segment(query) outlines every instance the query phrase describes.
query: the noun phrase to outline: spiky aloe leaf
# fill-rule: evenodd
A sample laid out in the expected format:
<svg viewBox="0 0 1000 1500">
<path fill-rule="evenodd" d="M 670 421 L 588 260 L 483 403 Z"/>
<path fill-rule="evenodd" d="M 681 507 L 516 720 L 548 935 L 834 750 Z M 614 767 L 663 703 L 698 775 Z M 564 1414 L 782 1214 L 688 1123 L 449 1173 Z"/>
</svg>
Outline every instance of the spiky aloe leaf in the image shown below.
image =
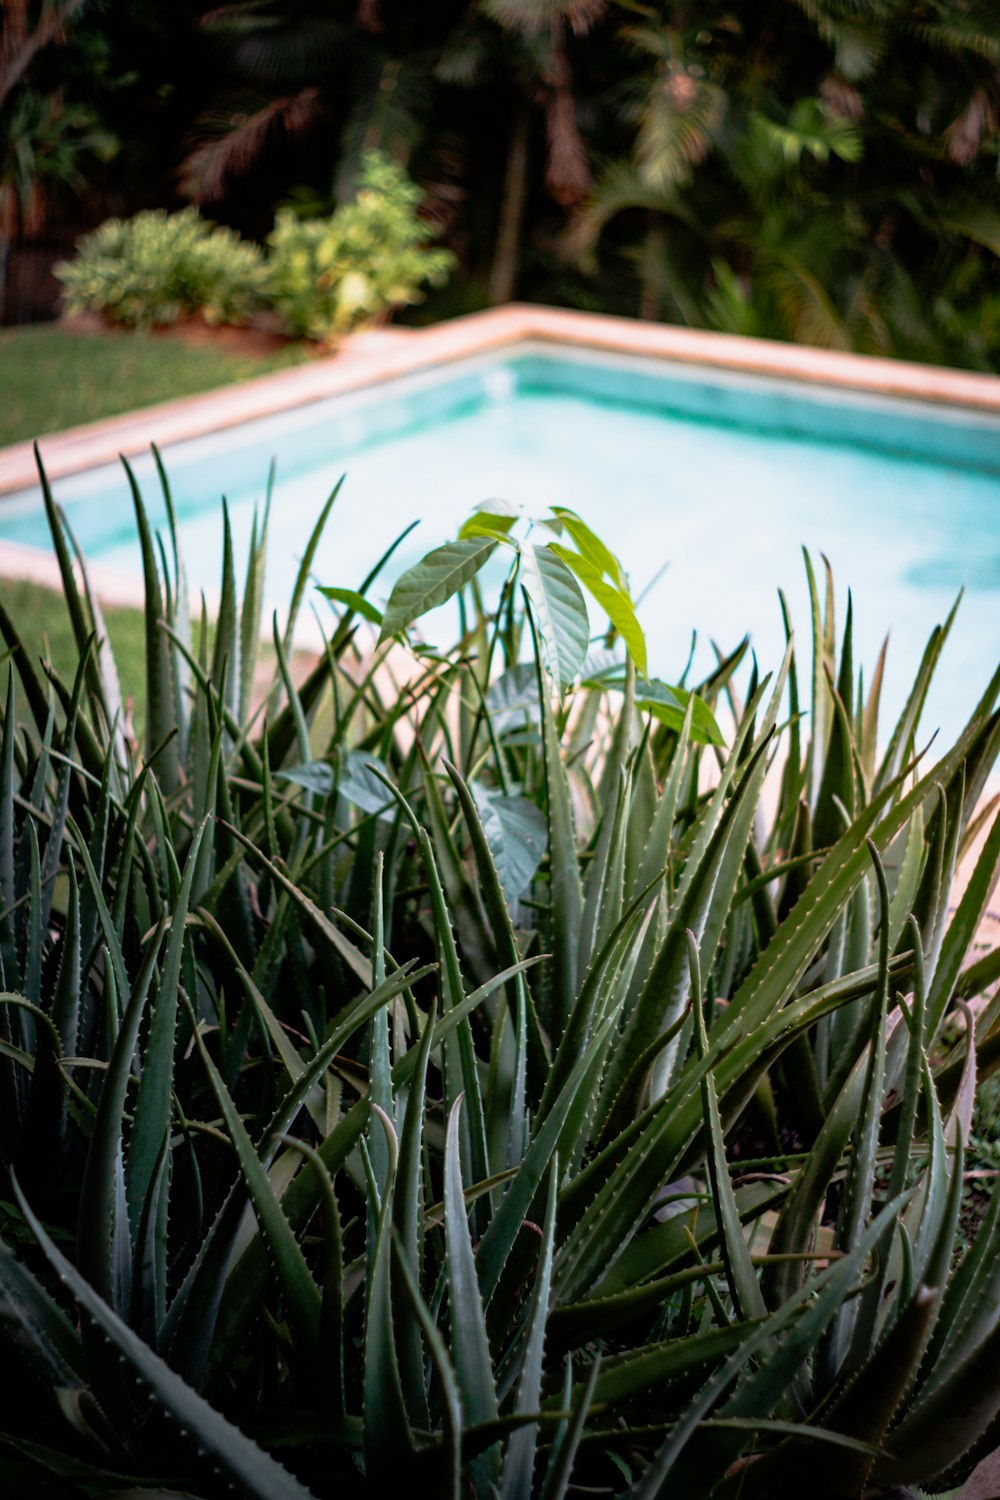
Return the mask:
<svg viewBox="0 0 1000 1500">
<path fill-rule="evenodd" d="M 723 1129 L 713 1075 L 710 1068 L 705 1074 L 702 1085 L 702 1096 L 709 1137 L 708 1165 L 713 1198 L 720 1229 L 720 1241 L 727 1279 L 736 1312 L 743 1321 L 766 1316 L 767 1310 L 743 1233 L 741 1220 L 728 1170 Z M 695 1032 L 699 1054 L 703 1059 L 709 1049 L 704 1019 L 698 944 L 694 934 L 688 932 L 688 944 Z"/>
<path fill-rule="evenodd" d="M 370 986 L 372 975 L 371 963 L 285 872 L 265 856 L 250 839 L 235 827 L 230 825 L 226 832 L 265 868 L 270 876 L 307 918 L 321 937 L 348 966 L 364 986 Z"/>
<path fill-rule="evenodd" d="M 345 1414 L 344 1385 L 344 1321 L 345 1302 L 343 1248 L 343 1228 L 334 1181 L 318 1151 L 300 1140 L 284 1136 L 283 1142 L 301 1153 L 312 1167 L 319 1190 L 323 1219 L 324 1251 L 322 1281 L 322 1301 L 319 1338 L 323 1354 L 324 1384 L 316 1399 L 317 1406 L 330 1411 L 335 1419 L 342 1421 Z"/>
<path fill-rule="evenodd" d="M 287 653 L 291 651 L 297 620 L 306 591 L 317 549 L 331 512 L 343 486 L 346 475 L 342 475 L 325 501 L 311 533 L 302 557 L 293 588 L 282 642 Z"/>
<path fill-rule="evenodd" d="M 258 526 L 258 517 L 255 510 L 248 554 L 246 579 L 240 615 L 239 632 L 239 650 L 240 668 L 237 712 L 240 723 L 245 723 L 249 715 L 256 667 L 258 658 L 264 595 L 267 544 L 274 475 L 274 465 L 272 461 L 262 517 Z"/>
<path fill-rule="evenodd" d="M 123 1173 L 123 1139 L 127 1094 L 133 1071 L 141 1022 L 167 923 L 163 917 L 149 942 L 135 985 L 128 997 L 108 1066 L 93 1123 L 83 1174 L 77 1230 L 77 1256 L 79 1269 L 106 1303 L 118 1311 L 124 1311 L 131 1268 L 131 1236 L 118 1189 Z"/>
<path fill-rule="evenodd" d="M 32 1211 L 17 1181 L 13 1183 L 19 1206 L 43 1254 L 80 1307 L 116 1349 L 123 1362 L 148 1389 L 156 1402 L 186 1433 L 191 1435 L 206 1455 L 254 1500 L 314 1500 L 309 1491 L 190 1387 L 120 1319 L 56 1247 Z"/>
<path fill-rule="evenodd" d="M 943 624 L 934 627 L 928 640 L 915 680 L 904 708 L 895 728 L 875 778 L 874 791 L 880 791 L 895 777 L 904 760 L 909 754 L 916 735 L 928 689 L 942 651 L 949 635 L 961 600 L 959 596 Z"/>
<path fill-rule="evenodd" d="M 683 1338 L 668 1338 L 652 1344 L 629 1348 L 618 1354 L 603 1354 L 600 1376 L 593 1391 L 593 1401 L 604 1407 L 626 1411 L 631 1404 L 647 1395 L 668 1390 L 673 1382 L 703 1380 L 725 1360 L 739 1350 L 742 1343 L 760 1324 L 736 1323 L 700 1331 Z M 584 1376 L 577 1384 L 579 1389 L 587 1383 Z M 707 1266 L 699 1269 L 703 1276 L 708 1275 Z"/>
<path fill-rule="evenodd" d="M 577 956 L 577 973 L 582 975 L 586 973 L 593 955 L 603 946 L 621 918 L 624 895 L 627 836 L 632 793 L 632 779 L 619 760 L 615 791 L 603 816 L 601 830 L 587 876 Z"/>
<path fill-rule="evenodd" d="M 468 1118 L 463 1130 L 463 1147 L 469 1173 L 475 1181 L 488 1176 L 488 1156 L 481 1095 L 473 1039 L 468 1023 L 459 1026 L 445 1053 L 446 1106 L 450 1114 L 462 1092 L 466 1096 Z M 457 946 L 431 839 L 419 822 L 407 799 L 387 779 L 380 776 L 398 802 L 416 837 L 429 883 L 435 938 L 441 960 L 442 990 L 442 1011 L 454 1012 L 460 1004 L 465 992 Z"/>
<path fill-rule="evenodd" d="M 427 1068 L 434 1034 L 435 1010 L 432 1005 L 416 1050 L 414 1072 L 409 1082 L 400 1140 L 399 1161 L 396 1180 L 394 1224 L 398 1235 L 397 1249 L 415 1285 L 419 1285 L 423 1245 L 422 1224 L 423 1206 L 423 1155 Z M 400 1376 L 408 1408 L 423 1425 L 428 1422 L 420 1331 L 426 1329 L 418 1306 L 415 1321 L 401 1318 L 399 1328 L 399 1354 Z M 439 1372 L 448 1395 L 448 1372 Z"/>
<path fill-rule="evenodd" d="M 884 868 L 874 844 L 869 839 L 868 844 L 877 876 L 881 909 L 878 984 L 871 1009 L 867 1067 L 861 1102 L 861 1110 L 850 1156 L 834 1243 L 839 1250 L 851 1249 L 856 1244 L 869 1218 L 873 1194 L 885 1077 L 886 1040 L 889 982 L 889 896 Z M 857 1303 L 845 1305 L 835 1318 L 828 1348 L 829 1373 L 839 1369 L 847 1353 L 858 1312 Z"/>
<path fill-rule="evenodd" d="M 698 1430 L 701 1422 L 725 1394 L 751 1356 L 768 1345 L 770 1351 L 721 1409 L 720 1416 L 737 1418 L 763 1416 L 772 1410 L 822 1335 L 831 1317 L 857 1282 L 868 1251 L 888 1222 L 900 1211 L 899 1199 L 884 1207 L 855 1248 L 814 1279 L 807 1293 L 794 1298 L 745 1335 L 736 1351 L 715 1371 L 675 1426 L 632 1491 L 633 1500 L 654 1500 L 669 1478 L 681 1494 L 707 1494 L 746 1445 L 749 1433 Z"/>
<path fill-rule="evenodd" d="M 7 1246 L 0 1240 L 0 1286 L 3 1290 L 6 1316 L 24 1332 L 24 1353 L 53 1389 L 78 1387 L 83 1384 L 85 1363 L 79 1332 L 65 1312 Z"/>
<path fill-rule="evenodd" d="M 463 1189 L 459 1143 L 459 1118 L 462 1102 L 460 1097 L 450 1111 L 445 1152 L 445 1192 L 444 1205 L 451 1343 L 452 1355 L 461 1394 L 464 1423 L 495 1421 L 498 1415 L 496 1389 L 475 1257 L 473 1253 Z M 477 1466 L 483 1478 L 496 1476 L 499 1468 L 499 1453 L 492 1448 Z"/>
<path fill-rule="evenodd" d="M 579 988 L 576 965 L 583 905 L 583 892 L 580 878 L 572 797 L 554 720 L 548 683 L 543 670 L 539 641 L 532 621 L 532 630 L 542 727 L 544 772 L 548 826 L 551 943 L 552 955 L 550 1015 L 543 1016 L 552 1035 L 559 1036 L 572 1009 Z"/>
<path fill-rule="evenodd" d="M 731 838 L 738 844 L 737 870 L 741 862 L 748 829 L 746 821 L 739 816 L 742 806 L 753 801 L 752 795 L 757 785 L 757 772 L 767 752 L 767 741 L 756 749 L 735 793 L 726 803 L 721 818 L 696 866 L 690 879 L 684 881 L 671 914 L 669 927 L 638 1001 L 629 1018 L 620 1046 L 616 1048 L 603 1084 L 603 1106 L 609 1110 L 606 1131 L 631 1110 L 638 1099 L 623 1096 L 622 1087 L 638 1057 L 647 1051 L 660 1033 L 671 1028 L 688 1001 L 689 987 L 686 932 L 691 929 L 700 940 L 705 928 L 717 882 L 724 866 Z M 655 1097 L 663 1093 L 672 1059 L 657 1060 L 655 1080 L 648 1087 Z"/>
<path fill-rule="evenodd" d="M 122 461 L 133 500 L 142 557 L 145 593 L 146 681 L 146 740 L 148 757 L 158 748 L 157 773 L 165 791 L 172 792 L 179 782 L 180 761 L 175 732 L 173 666 L 169 640 L 162 626 L 168 624 L 154 542 L 139 485 L 128 461 L 123 456 Z"/>
<path fill-rule="evenodd" d="M 617 1018 L 613 1013 L 594 1032 L 541 1125 L 537 1128 L 516 1175 L 511 1182 L 480 1243 L 477 1260 L 483 1299 L 487 1306 L 495 1291 L 517 1235 L 554 1156 L 561 1146 L 564 1152 L 579 1143 L 584 1122 L 592 1106 L 592 1091 L 604 1061 L 605 1051 Z"/>
<path fill-rule="evenodd" d="M 131 1280 L 130 1326 L 152 1347 L 157 1347 L 165 1315 L 167 1291 L 166 1281 L 167 1202 L 169 1187 L 170 1133 L 165 1131 L 136 1223 Z M 123 1163 L 116 1163 L 116 1179 L 119 1189 L 116 1217 L 120 1235 L 128 1218 Z"/>
<path fill-rule="evenodd" d="M 1000 1326 L 999 1322 L 977 1348 L 960 1364 L 949 1367 L 949 1373 L 925 1400 L 914 1405 L 890 1436 L 893 1457 L 876 1462 L 873 1476 L 881 1483 L 894 1483 L 896 1475 L 905 1476 L 905 1482 L 920 1483 L 934 1478 L 967 1453 L 1000 1413 Z"/>
<path fill-rule="evenodd" d="M 995 1255 L 1000 1223 L 1000 1193 L 993 1192 L 989 1207 L 972 1244 L 947 1286 L 935 1336 L 928 1350 L 924 1380 L 920 1387 L 921 1399 L 973 1353 L 1000 1320 L 1000 1256 Z"/>
<path fill-rule="evenodd" d="M 538 1410 L 541 1388 L 546 1325 L 549 1303 L 559 1171 L 557 1155 L 552 1162 L 549 1191 L 534 1289 L 527 1327 L 526 1343 L 513 1411 L 517 1413 L 529 1413 Z M 517 1500 L 531 1491 L 537 1441 L 537 1426 L 530 1425 L 517 1430 L 511 1437 L 504 1460 L 500 1486 L 501 1500 Z"/>
<path fill-rule="evenodd" d="M 455 766 L 445 757 L 444 765 L 456 791 L 469 830 L 487 912 L 499 956 L 502 962 L 516 962 L 518 951 L 510 916 L 511 905 L 505 898 L 504 884 L 491 842 L 488 820 L 481 816 L 476 795 Z M 541 829 L 533 818 L 527 819 L 522 809 L 518 824 L 523 830 L 531 829 L 531 839 L 544 838 L 544 822 Z M 490 798 L 491 807 L 497 801 Z M 526 869 L 522 862 L 519 868 Z"/>
<path fill-rule="evenodd" d="M 204 822 L 196 831 L 187 852 L 184 873 L 173 907 L 170 933 L 159 983 L 153 1000 L 127 1158 L 127 1178 L 133 1234 L 149 1190 L 156 1163 L 171 1127 L 174 1059 L 182 960 L 187 940 L 186 921 L 205 828 Z M 166 1269 L 166 1202 L 164 1197 L 157 1216 L 158 1262 L 158 1282 L 165 1287 Z M 162 1180 L 165 1189 L 169 1176 L 168 1171 Z"/>
<path fill-rule="evenodd" d="M 939 1032 L 963 962 L 984 915 L 1000 874 L 1000 814 L 994 820 L 960 902 L 944 936 L 927 999 L 929 1035 L 932 1041 Z"/>
<path fill-rule="evenodd" d="M 565 1232 L 556 1261 L 556 1283 L 562 1299 L 585 1296 L 622 1252 L 651 1208 L 663 1179 L 681 1168 L 703 1121 L 699 1085 L 709 1063 L 714 1067 L 720 1100 L 738 1084 L 742 1103 L 748 1087 L 804 1029 L 854 995 L 865 992 L 874 977 L 874 970 L 847 983 L 841 981 L 754 1019 L 753 1027 L 732 1026 L 734 1001 L 712 1029 L 706 1058 L 689 1060 L 670 1093 L 647 1108 L 590 1161 L 566 1189 L 560 1213 Z"/>
<path fill-rule="evenodd" d="M 429 1350 L 432 1363 L 442 1391 L 442 1402 L 444 1450 L 440 1493 L 443 1500 L 460 1500 L 462 1489 L 462 1459 L 463 1417 L 460 1385 L 445 1342 L 421 1294 L 414 1273 L 395 1240 L 393 1244 L 394 1259 L 402 1280 L 404 1289 Z"/>
<path fill-rule="evenodd" d="M 207 1378 L 211 1384 L 225 1371 L 259 1312 L 257 1301 L 267 1280 L 268 1260 L 259 1236 L 241 1250 L 231 1268 L 219 1307 L 219 1331 L 210 1354 Z M 361 1138 L 369 1119 L 368 1100 L 362 1097 L 328 1133 L 317 1150 L 331 1175 L 340 1169 Z M 468 1015 L 533 961 L 523 959 L 515 970 L 505 971 L 465 998 L 457 1008 L 439 1017 L 429 1043 L 431 1050 L 441 1047 Z M 303 1231 L 320 1203 L 313 1174 L 299 1174 L 290 1184 L 281 1202 L 289 1223 L 296 1232 Z M 412 1047 L 393 1066 L 393 1087 L 398 1090 L 409 1084 L 417 1067 L 419 1051 Z M 344 1045 L 345 1034 L 338 1031 L 325 1046 L 319 1066 L 325 1070 L 336 1051 Z M 362 1024 L 370 1015 L 371 1003 L 383 1004 L 391 995 L 384 991 L 366 1001 L 356 1024 Z M 272 1121 L 271 1132 L 287 1130 L 289 1122 L 281 1113 Z M 207 1295 L 216 1285 L 209 1266 L 204 1276 L 209 1285 L 201 1290 Z M 303 1100 L 298 1094 L 291 1099 L 292 1116 Z M 349 1020 L 347 1037 L 356 1023 Z M 315 1075 L 306 1081 L 306 1088 L 315 1080 Z"/>
<path fill-rule="evenodd" d="M 587 1377 L 573 1405 L 572 1416 L 568 1423 L 560 1424 L 554 1440 L 550 1460 L 539 1500 L 564 1500 L 572 1474 L 585 1424 L 593 1399 L 594 1392 L 601 1368 L 601 1357 L 598 1353 L 590 1365 Z M 568 1384 L 572 1374 L 569 1366 L 567 1370 Z"/>
<path fill-rule="evenodd" d="M 236 1151 L 239 1167 L 262 1232 L 265 1236 L 286 1305 L 289 1321 L 294 1331 L 298 1353 L 311 1366 L 318 1367 L 321 1296 L 299 1244 L 289 1224 L 264 1165 L 249 1137 L 229 1092 L 205 1045 L 199 1030 L 195 1026 L 195 1039 L 227 1131 Z"/>
<path fill-rule="evenodd" d="M 387 1171 L 381 1197 L 373 1174 L 368 1189 L 378 1216 L 369 1283 L 365 1325 L 363 1391 L 366 1473 L 373 1485 L 382 1489 L 400 1474 L 400 1464 L 406 1464 L 412 1448 L 397 1355 L 391 1295 L 391 1232 L 398 1148 L 394 1127 L 386 1113 L 373 1103 L 372 1108 L 385 1134 L 387 1146 Z"/>
</svg>

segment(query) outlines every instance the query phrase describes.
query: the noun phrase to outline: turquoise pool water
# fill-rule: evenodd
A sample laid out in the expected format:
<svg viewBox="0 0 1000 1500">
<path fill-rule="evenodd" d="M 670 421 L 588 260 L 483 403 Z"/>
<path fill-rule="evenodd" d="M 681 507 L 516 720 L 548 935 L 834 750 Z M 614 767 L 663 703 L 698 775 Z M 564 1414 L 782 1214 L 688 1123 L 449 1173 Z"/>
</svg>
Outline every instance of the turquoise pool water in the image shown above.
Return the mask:
<svg viewBox="0 0 1000 1500">
<path fill-rule="evenodd" d="M 348 476 L 314 563 L 318 581 L 353 587 L 395 534 L 417 518 L 422 523 L 395 556 L 376 600 L 403 566 L 450 535 L 475 503 L 500 495 L 539 512 L 554 502 L 575 507 L 617 550 L 639 592 L 665 563 L 667 569 L 640 609 L 651 645 L 651 670 L 669 678 L 683 669 L 693 628 L 699 632 L 698 662 L 710 666 L 712 639 L 729 648 L 749 629 L 762 665 L 776 665 L 783 641 L 776 591 L 782 585 L 802 633 L 808 629 L 800 546 L 831 558 L 842 602 L 849 584 L 855 592 L 858 654 L 870 672 L 885 631 L 891 633 L 886 709 L 900 706 L 931 627 L 945 616 L 960 586 L 967 590 L 924 723 L 956 733 L 1000 654 L 1000 421 L 989 416 L 609 356 L 563 356 L 528 348 L 512 356 L 487 358 L 310 406 L 166 450 L 189 573 L 198 586 L 217 588 L 221 555 L 220 494 L 230 501 L 237 547 L 244 549 L 272 456 L 277 464 L 266 597 L 278 609 L 287 600 L 305 541 L 325 496 L 342 473 Z M 120 469 L 111 466 L 58 482 L 54 488 L 87 555 L 117 569 L 137 571 L 138 553 L 128 489 Z M 36 492 L 0 504 L 0 538 L 49 545 Z M 155 520 L 164 519 L 150 462 L 136 464 Z"/>
</svg>

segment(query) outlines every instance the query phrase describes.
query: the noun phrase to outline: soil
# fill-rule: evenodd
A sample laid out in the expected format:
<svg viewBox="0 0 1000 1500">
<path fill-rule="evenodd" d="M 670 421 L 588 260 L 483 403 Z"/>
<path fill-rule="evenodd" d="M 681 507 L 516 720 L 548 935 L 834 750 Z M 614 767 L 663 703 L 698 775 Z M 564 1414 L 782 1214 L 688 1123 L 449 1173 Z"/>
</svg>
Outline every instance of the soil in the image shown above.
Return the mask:
<svg viewBox="0 0 1000 1500">
<path fill-rule="evenodd" d="M 306 357 L 318 357 L 328 352 L 320 345 L 309 341 L 292 339 L 279 331 L 265 313 L 246 325 L 209 325 L 199 316 L 184 319 L 175 324 L 149 330 L 150 336 L 195 347 L 213 347 L 240 356 L 262 359 L 294 345 Z M 75 335 L 114 336 L 130 332 L 108 324 L 96 313 L 63 314 L 59 321 L 60 328 Z"/>
</svg>

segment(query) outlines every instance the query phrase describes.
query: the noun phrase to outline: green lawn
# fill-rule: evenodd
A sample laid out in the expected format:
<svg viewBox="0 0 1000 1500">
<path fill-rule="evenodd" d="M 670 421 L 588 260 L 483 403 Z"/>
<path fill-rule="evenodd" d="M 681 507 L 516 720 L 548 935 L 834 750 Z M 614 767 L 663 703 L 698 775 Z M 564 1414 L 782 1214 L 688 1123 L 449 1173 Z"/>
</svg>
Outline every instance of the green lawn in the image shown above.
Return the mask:
<svg viewBox="0 0 1000 1500">
<path fill-rule="evenodd" d="M 0 446 L 177 397 L 210 389 L 300 363 L 311 354 L 308 346 L 294 342 L 264 354 L 217 346 L 191 345 L 155 334 L 115 331 L 94 334 L 72 333 L 52 324 L 0 331 Z"/>
<path fill-rule="evenodd" d="M 49 661 L 65 682 L 72 683 L 78 660 L 78 654 L 67 608 L 60 592 L 29 581 L 0 578 L 0 600 L 13 619 L 22 638 L 36 659 L 41 657 Z M 126 607 L 108 607 L 103 611 L 124 697 L 142 701 L 145 671 L 145 640 L 143 614 L 137 609 Z"/>
<path fill-rule="evenodd" d="M 61 591 L 23 580 L 0 579 L 0 600 L 13 619 L 37 666 L 39 657 L 50 662 L 65 683 L 72 684 L 79 658 L 68 611 Z M 141 744 L 145 720 L 145 628 L 143 611 L 128 606 L 107 606 L 102 609 L 126 707 L 130 708 L 133 728 Z M 254 689 L 253 702 L 259 703 L 270 684 L 276 661 L 273 645 L 262 639 L 258 653 L 259 687 Z M 315 663 L 315 653 L 295 649 L 289 662 L 294 681 L 303 680 Z M 214 636 L 214 621 L 210 621 L 209 650 Z M 0 681 L 6 682 L 6 666 Z"/>
</svg>

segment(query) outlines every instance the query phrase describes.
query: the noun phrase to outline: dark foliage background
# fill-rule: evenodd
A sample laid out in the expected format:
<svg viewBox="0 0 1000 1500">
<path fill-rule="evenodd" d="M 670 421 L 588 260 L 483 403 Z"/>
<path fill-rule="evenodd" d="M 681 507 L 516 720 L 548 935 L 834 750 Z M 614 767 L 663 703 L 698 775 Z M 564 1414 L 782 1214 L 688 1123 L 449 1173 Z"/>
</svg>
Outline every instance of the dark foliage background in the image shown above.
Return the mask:
<svg viewBox="0 0 1000 1500">
<path fill-rule="evenodd" d="M 256 238 L 267 233 L 280 202 L 316 211 L 351 196 L 362 151 L 381 146 L 403 161 L 427 192 L 425 211 L 461 259 L 463 272 L 421 316 L 434 317 L 518 296 L 737 332 L 993 369 L 1000 340 L 1000 15 L 986 0 L 786 0 L 643 4 L 635 0 L 461 0 L 418 7 L 401 0 L 239 0 L 233 4 L 50 0 L 5 6 L 0 46 L 0 223 L 5 243 L 29 244 L 54 215 L 65 236 L 112 213 L 189 201 Z"/>
</svg>

